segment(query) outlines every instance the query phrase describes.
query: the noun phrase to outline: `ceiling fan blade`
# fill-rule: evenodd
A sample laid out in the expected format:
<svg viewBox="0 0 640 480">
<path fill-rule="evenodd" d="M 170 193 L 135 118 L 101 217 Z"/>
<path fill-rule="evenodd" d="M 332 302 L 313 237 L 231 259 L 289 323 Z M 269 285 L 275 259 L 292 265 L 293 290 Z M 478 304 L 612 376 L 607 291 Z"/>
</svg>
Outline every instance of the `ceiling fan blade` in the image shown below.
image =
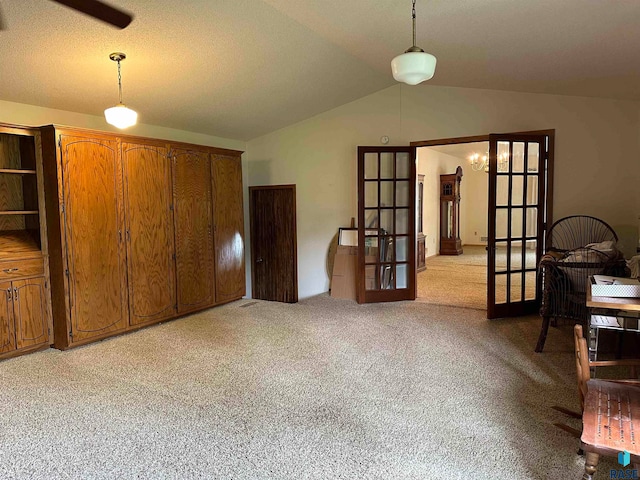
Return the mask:
<svg viewBox="0 0 640 480">
<path fill-rule="evenodd" d="M 119 28 L 122 29 L 128 26 L 131 22 L 133 18 L 131 14 L 115 8 L 105 3 L 98 0 L 51 0 L 55 2 L 76 10 Z"/>
</svg>

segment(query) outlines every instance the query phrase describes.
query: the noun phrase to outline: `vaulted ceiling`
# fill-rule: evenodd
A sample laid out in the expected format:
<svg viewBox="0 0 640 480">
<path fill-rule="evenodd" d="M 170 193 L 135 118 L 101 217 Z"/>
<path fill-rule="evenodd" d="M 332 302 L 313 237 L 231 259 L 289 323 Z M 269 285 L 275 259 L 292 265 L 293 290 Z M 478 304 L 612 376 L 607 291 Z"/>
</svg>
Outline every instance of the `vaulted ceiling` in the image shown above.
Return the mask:
<svg viewBox="0 0 640 480">
<path fill-rule="evenodd" d="M 47 0 L 0 0 L 5 29 L 0 32 L 0 99 L 96 115 L 117 102 L 116 66 L 107 56 L 114 51 L 126 52 L 127 58 L 122 64 L 124 102 L 139 112 L 141 122 L 241 140 L 251 139 L 395 84 L 389 66 L 391 59 L 411 45 L 411 0 L 108 0 L 111 4 L 135 14 L 131 25 L 122 31 Z M 435 77 L 426 84 L 640 100 L 640 5 L 637 0 L 483 0 L 417 0 L 417 44 L 438 58 Z"/>
</svg>

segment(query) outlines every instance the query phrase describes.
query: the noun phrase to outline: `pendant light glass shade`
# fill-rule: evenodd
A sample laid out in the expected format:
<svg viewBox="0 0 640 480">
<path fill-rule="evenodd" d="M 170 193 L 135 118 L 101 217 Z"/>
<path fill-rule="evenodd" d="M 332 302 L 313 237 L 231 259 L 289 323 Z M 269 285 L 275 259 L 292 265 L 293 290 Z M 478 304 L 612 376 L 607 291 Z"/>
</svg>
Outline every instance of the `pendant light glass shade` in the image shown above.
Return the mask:
<svg viewBox="0 0 640 480">
<path fill-rule="evenodd" d="M 395 57 L 391 63 L 393 77 L 397 81 L 412 85 L 416 85 L 422 82 L 430 79 L 434 76 L 436 64 L 436 57 L 426 52 L 413 51 L 409 51 Z"/>
<path fill-rule="evenodd" d="M 106 122 L 120 129 L 127 128 L 136 124 L 138 114 L 133 110 L 125 106 L 122 102 L 122 90 L 121 75 L 120 62 L 126 58 L 125 54 L 120 52 L 116 52 L 109 55 L 110 59 L 117 62 L 118 68 L 118 78 L 119 98 L 119 102 L 116 106 L 108 108 L 104 111 Z"/>
<path fill-rule="evenodd" d="M 120 129 L 127 128 L 136 124 L 138 114 L 134 110 L 130 109 L 123 104 L 119 104 L 115 106 L 108 108 L 104 111 L 106 122 Z"/>
<path fill-rule="evenodd" d="M 397 81 L 412 85 L 416 85 L 422 82 L 430 79 L 434 76 L 436 64 L 436 57 L 426 52 L 421 48 L 416 46 L 416 17 L 415 6 L 416 0 L 412 1 L 412 8 L 413 46 L 408 49 L 402 54 L 395 57 L 391 63 L 393 77 Z"/>
</svg>

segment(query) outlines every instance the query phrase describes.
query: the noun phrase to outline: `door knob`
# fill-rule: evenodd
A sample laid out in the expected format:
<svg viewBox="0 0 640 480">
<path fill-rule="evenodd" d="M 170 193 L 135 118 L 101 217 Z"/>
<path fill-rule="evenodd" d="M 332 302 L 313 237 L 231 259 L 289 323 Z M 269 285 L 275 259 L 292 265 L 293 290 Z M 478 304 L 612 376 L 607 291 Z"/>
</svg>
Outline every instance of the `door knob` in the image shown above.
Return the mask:
<svg viewBox="0 0 640 480">
<path fill-rule="evenodd" d="M 261 263 L 263 262 L 263 258 L 259 257 L 261 258 L 256 259 L 256 263 Z"/>
</svg>

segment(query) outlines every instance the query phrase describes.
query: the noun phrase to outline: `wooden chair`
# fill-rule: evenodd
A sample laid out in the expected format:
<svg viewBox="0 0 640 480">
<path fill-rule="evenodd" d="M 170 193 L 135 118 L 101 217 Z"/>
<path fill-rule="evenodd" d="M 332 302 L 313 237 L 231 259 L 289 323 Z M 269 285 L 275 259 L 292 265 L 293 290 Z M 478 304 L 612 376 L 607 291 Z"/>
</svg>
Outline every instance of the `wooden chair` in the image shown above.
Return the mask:
<svg viewBox="0 0 640 480">
<path fill-rule="evenodd" d="M 601 455 L 614 456 L 623 451 L 629 452 L 631 461 L 636 469 L 640 469 L 640 382 L 636 378 L 636 367 L 640 365 L 640 359 L 601 361 L 590 361 L 587 344 L 581 325 L 575 325 L 574 330 L 578 390 L 582 412 L 582 423 L 581 448 L 586 454 L 584 480 L 592 480 Z M 592 367 L 611 367 L 614 366 L 630 366 L 632 379 L 628 380 L 603 380 L 590 378 Z"/>
</svg>

